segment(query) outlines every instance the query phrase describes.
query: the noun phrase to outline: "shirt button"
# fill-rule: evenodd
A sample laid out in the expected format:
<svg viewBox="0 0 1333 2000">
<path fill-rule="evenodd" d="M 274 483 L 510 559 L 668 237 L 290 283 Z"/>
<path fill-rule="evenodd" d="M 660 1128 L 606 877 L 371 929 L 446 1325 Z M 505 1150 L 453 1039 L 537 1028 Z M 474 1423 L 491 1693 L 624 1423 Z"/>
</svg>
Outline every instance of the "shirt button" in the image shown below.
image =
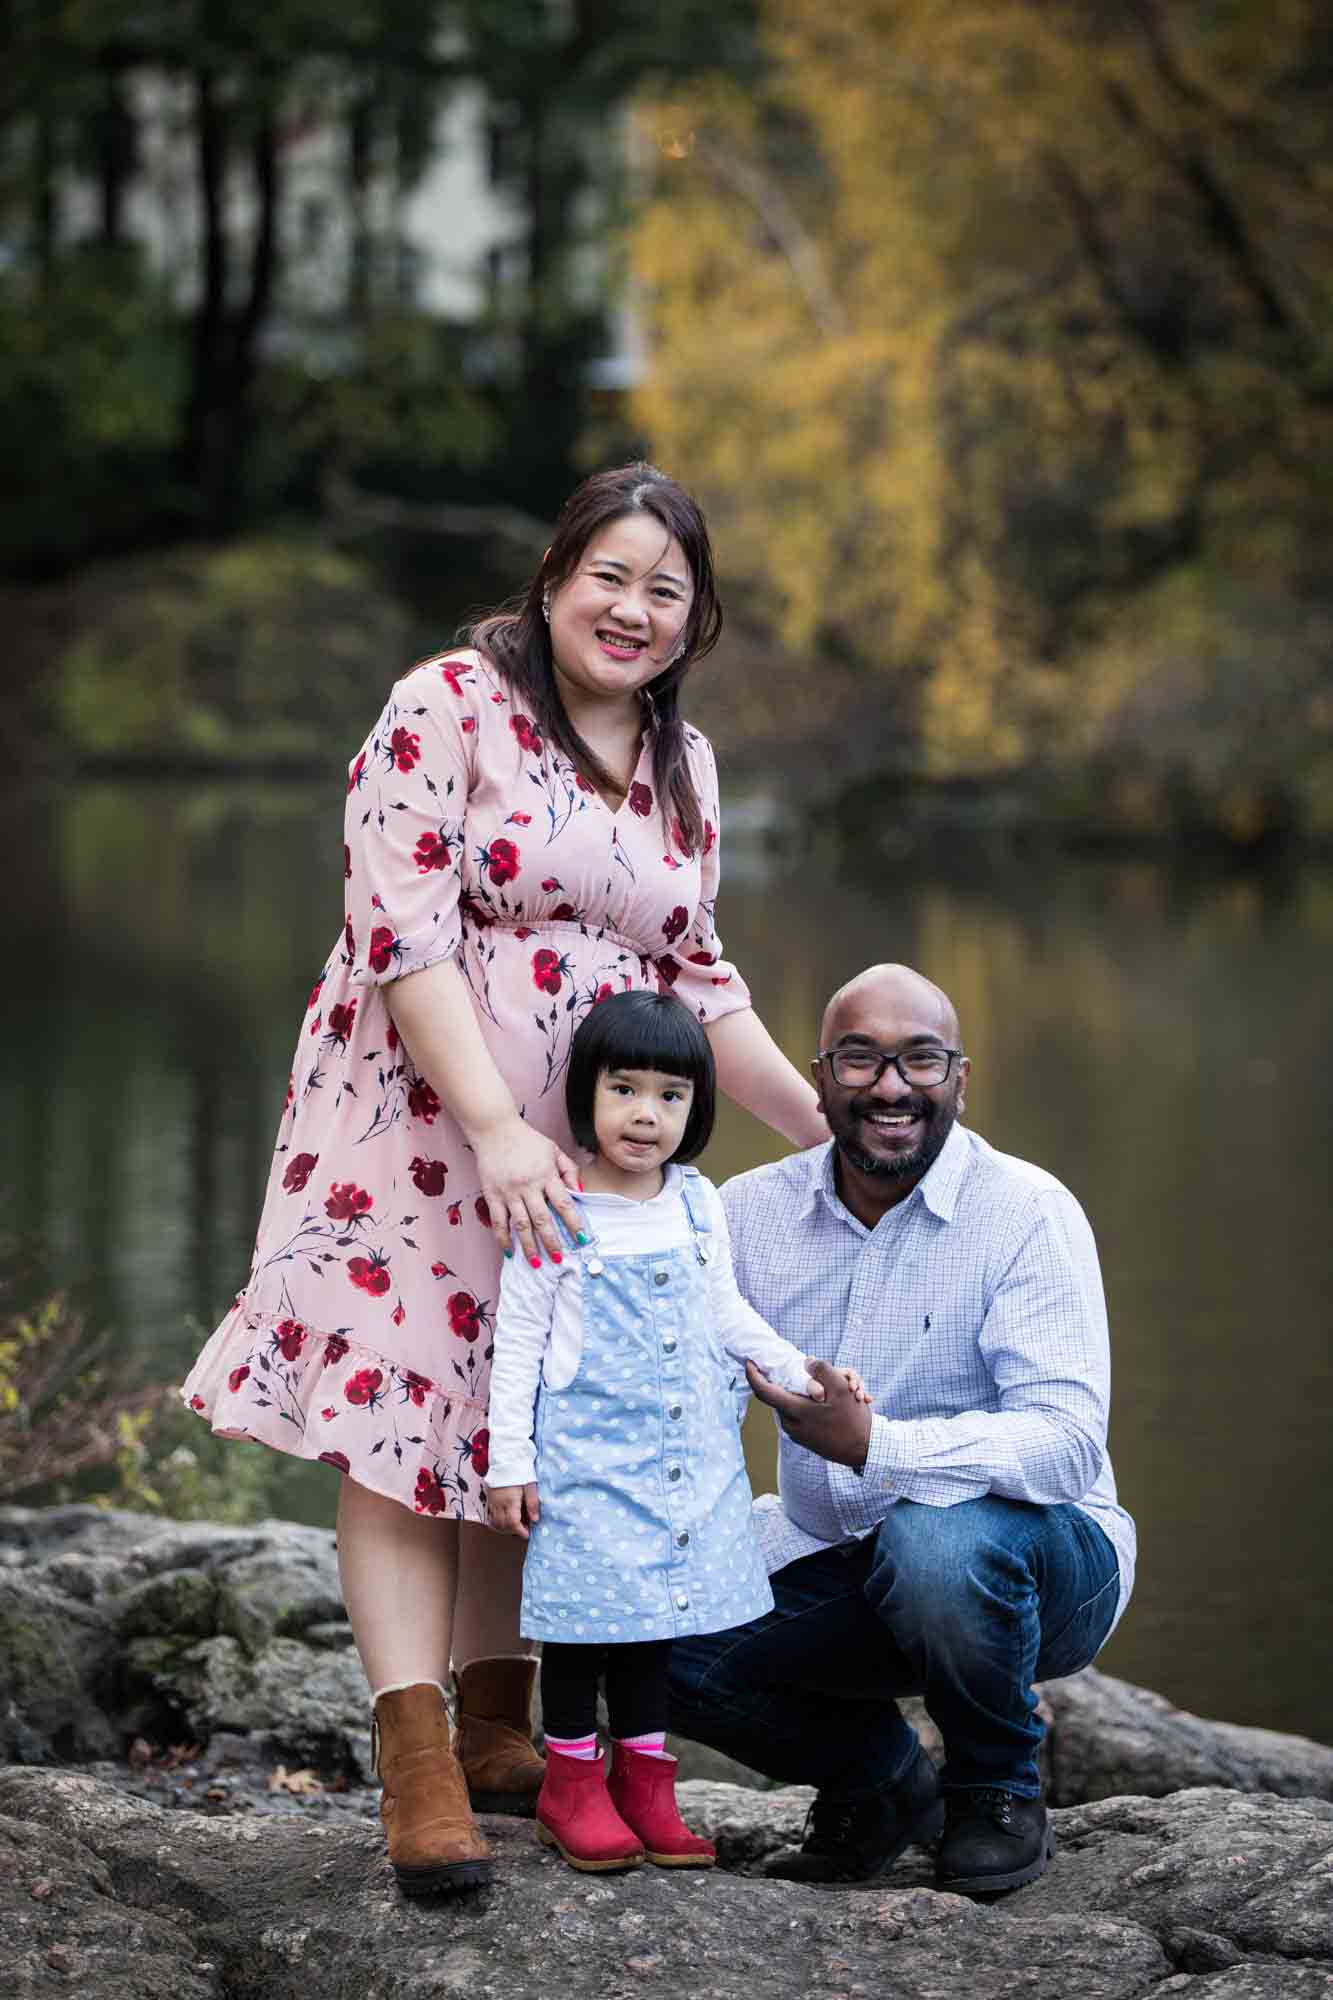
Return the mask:
<svg viewBox="0 0 1333 2000">
<path fill-rule="evenodd" d="M 688 1546 L 690 1539 L 689 1531 L 682 1531 L 676 1538 L 676 1546 L 683 1549 Z"/>
<path fill-rule="evenodd" d="M 669 1482 L 674 1483 L 678 1482 L 681 1477 L 681 1469 L 678 1465 L 668 1468 L 667 1477 Z"/>
<path fill-rule="evenodd" d="M 682 1406 L 678 1405 L 674 1405 L 669 1407 L 668 1414 L 669 1418 L 673 1421 L 679 1421 L 682 1415 Z"/>
<path fill-rule="evenodd" d="M 677 1608 L 683 1611 L 688 1608 L 689 1604 L 688 1596 L 683 1593 L 679 1593 L 675 1600 Z"/>
<path fill-rule="evenodd" d="M 654 1281 L 656 1285 L 663 1286 L 668 1283 L 669 1275 L 667 1271 L 660 1270 L 654 1273 Z"/>
<path fill-rule="evenodd" d="M 663 1339 L 662 1346 L 663 1352 L 669 1354 L 675 1352 L 677 1347 L 677 1341 L 675 1337 L 669 1336 Z"/>
</svg>

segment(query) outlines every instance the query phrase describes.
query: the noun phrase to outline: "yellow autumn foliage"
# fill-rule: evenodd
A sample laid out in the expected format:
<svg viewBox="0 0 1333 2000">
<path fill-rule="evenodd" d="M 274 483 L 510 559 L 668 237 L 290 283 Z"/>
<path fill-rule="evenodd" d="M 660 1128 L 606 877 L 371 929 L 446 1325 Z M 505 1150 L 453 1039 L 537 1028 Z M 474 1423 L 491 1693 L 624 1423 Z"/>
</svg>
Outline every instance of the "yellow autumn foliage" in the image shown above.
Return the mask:
<svg viewBox="0 0 1333 2000">
<path fill-rule="evenodd" d="M 1064 770 L 1132 757 L 1212 791 L 1304 785 L 1329 748 L 1324 644 L 1333 592 L 1324 555 L 1333 424 L 1333 125 L 1314 0 L 1183 0 L 1110 9 L 1091 0 L 760 0 L 767 65 L 756 86 L 715 78 L 637 109 L 652 182 L 630 245 L 653 344 L 636 414 L 658 457 L 702 493 L 748 626 L 815 666 L 830 662 L 860 721 L 849 767 L 883 764 L 941 776 Z M 1252 723 L 1273 678 L 1289 699 L 1280 742 L 1257 740 Z"/>
</svg>

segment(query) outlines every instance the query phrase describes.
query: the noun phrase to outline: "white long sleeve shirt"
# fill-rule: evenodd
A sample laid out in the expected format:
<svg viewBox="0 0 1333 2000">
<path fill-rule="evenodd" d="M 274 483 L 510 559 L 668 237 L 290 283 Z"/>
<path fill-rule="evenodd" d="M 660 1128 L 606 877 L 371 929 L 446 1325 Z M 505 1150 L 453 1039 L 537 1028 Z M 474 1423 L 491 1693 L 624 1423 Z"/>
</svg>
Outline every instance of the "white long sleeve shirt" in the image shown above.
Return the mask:
<svg viewBox="0 0 1333 2000">
<path fill-rule="evenodd" d="M 561 1266 L 544 1259 L 537 1269 L 517 1255 L 503 1264 L 495 1331 L 489 1410 L 489 1486 L 520 1485 L 535 1479 L 534 1418 L 539 1383 L 554 1391 L 567 1386 L 577 1373 L 583 1345 L 583 1277 L 578 1253 L 567 1250 Z M 710 1227 L 708 1276 L 717 1333 L 742 1382 L 745 1360 L 752 1359 L 774 1381 L 792 1392 L 808 1394 L 811 1382 L 804 1354 L 778 1334 L 740 1294 L 733 1269 L 727 1220 L 717 1190 L 702 1175 L 692 1182 L 691 1197 L 705 1206 Z M 646 1203 L 607 1193 L 588 1193 L 580 1197 L 602 1258 L 688 1248 L 691 1238 L 678 1168 L 668 1167 L 661 1192 Z"/>
</svg>

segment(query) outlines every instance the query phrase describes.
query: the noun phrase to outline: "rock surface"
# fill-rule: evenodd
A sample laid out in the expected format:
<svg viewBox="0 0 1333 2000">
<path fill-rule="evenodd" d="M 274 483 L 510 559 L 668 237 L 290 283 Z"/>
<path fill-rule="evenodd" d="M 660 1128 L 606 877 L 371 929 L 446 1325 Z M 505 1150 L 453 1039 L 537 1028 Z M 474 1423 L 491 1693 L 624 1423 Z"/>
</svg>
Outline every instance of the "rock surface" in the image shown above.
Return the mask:
<svg viewBox="0 0 1333 2000">
<path fill-rule="evenodd" d="M 367 1693 L 341 1607 L 333 1535 L 327 1531 L 278 1521 L 233 1529 L 71 1505 L 53 1509 L 0 1508 L 0 1761 L 93 1763 L 120 1757 L 137 1737 L 153 1745 L 213 1745 L 219 1739 L 249 1739 L 251 1756 L 316 1769 L 327 1781 L 356 1784 L 370 1778 Z M 1175 1709 L 1159 1696 L 1091 1670 L 1039 1690 L 1050 1730 L 1043 1751 L 1048 1798 L 1058 1806 L 1129 1794 L 1159 1796 L 1198 1785 L 1333 1800 L 1333 1750 L 1294 1736 L 1203 1720 Z M 723 1780 L 754 1777 L 700 1746 L 683 1746 L 687 1775 Z M 929 1750 L 938 1754 L 938 1737 L 919 1703 L 908 1705 Z"/>
<path fill-rule="evenodd" d="M 101 2000 L 307 2000 L 429 2000 L 454 1993 L 475 2000 L 670 2000 L 734 2000 L 735 1995 L 921 2000 L 966 1993 L 973 2000 L 1130 2000 L 1183 1993 L 1193 2000 L 1329 2000 L 1333 1993 L 1333 1806 L 1205 1789 L 1157 1800 L 1117 1798 L 1057 1814 L 1058 1853 L 1045 1879 L 987 1908 L 931 1889 L 928 1857 L 913 1850 L 883 1881 L 859 1890 L 815 1890 L 731 1874 L 654 1870 L 603 1879 L 576 1874 L 535 1841 L 530 1823 L 489 1819 L 483 1824 L 496 1849 L 497 1883 L 488 1893 L 411 1905 L 396 1894 L 376 1825 L 164 1812 L 81 1774 L 14 1768 L 0 1772 L 0 1928 L 13 2000 L 83 1990 Z M 727 1847 L 730 1819 L 787 1827 L 797 1800 L 700 1783 L 687 1789 L 687 1811 Z"/>
</svg>

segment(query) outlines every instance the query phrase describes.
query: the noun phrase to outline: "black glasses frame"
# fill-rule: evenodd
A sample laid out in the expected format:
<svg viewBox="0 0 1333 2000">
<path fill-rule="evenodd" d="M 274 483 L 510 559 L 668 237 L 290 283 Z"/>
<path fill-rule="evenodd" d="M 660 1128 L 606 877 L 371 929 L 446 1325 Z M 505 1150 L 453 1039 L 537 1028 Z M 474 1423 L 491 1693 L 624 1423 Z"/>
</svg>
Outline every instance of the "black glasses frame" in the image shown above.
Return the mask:
<svg viewBox="0 0 1333 2000">
<path fill-rule="evenodd" d="M 816 1060 L 828 1063 L 835 1082 L 842 1088 L 869 1088 L 878 1083 L 891 1064 L 905 1087 L 915 1089 L 931 1089 L 940 1087 L 949 1081 L 955 1061 L 963 1057 L 963 1049 L 936 1048 L 893 1052 L 854 1048 L 818 1052 Z M 914 1054 L 919 1058 L 943 1056 L 947 1060 L 944 1075 L 931 1084 L 923 1084 L 907 1076 L 902 1066 L 904 1056 L 911 1058 Z M 872 1057 L 876 1064 L 872 1077 L 860 1076 L 853 1085 L 846 1084 L 838 1072 L 838 1063 L 845 1056 L 863 1065 Z"/>
</svg>

